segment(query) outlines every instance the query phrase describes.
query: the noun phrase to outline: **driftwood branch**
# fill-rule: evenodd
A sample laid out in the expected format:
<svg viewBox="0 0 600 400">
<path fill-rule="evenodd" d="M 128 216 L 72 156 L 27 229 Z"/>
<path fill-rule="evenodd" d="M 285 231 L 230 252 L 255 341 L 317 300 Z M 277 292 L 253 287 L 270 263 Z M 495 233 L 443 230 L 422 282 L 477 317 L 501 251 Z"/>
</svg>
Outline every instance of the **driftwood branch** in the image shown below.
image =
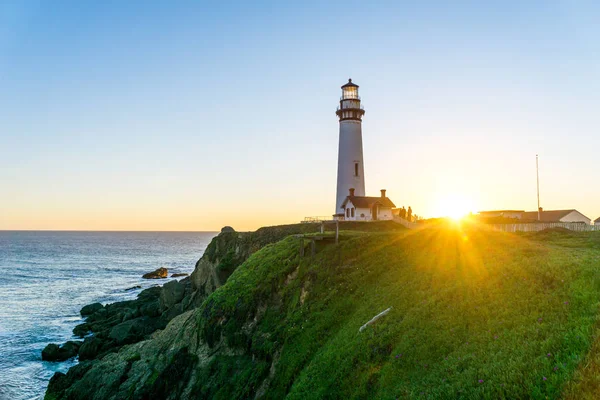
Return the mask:
<svg viewBox="0 0 600 400">
<path fill-rule="evenodd" d="M 363 331 L 367 326 L 372 324 L 378 320 L 380 318 L 386 315 L 392 308 L 393 307 L 389 307 L 389 308 L 385 310 L 378 314 L 370 320 L 365 324 L 359 328 L 359 333 Z"/>
</svg>

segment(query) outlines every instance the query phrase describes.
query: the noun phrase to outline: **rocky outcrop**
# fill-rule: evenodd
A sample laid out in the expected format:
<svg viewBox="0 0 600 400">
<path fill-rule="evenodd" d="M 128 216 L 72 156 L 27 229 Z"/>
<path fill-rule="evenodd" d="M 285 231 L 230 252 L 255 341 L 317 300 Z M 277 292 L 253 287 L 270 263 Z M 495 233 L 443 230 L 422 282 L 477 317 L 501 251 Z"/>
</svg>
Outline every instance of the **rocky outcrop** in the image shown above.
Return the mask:
<svg viewBox="0 0 600 400">
<path fill-rule="evenodd" d="M 142 278 L 147 279 L 163 279 L 168 277 L 168 269 L 163 267 L 161 267 L 152 272 L 147 273 L 142 276 Z"/>
<path fill-rule="evenodd" d="M 81 316 L 84 317 L 91 315 L 100 310 L 104 308 L 104 306 L 100 303 L 95 303 L 84 306 L 80 311 Z"/>
<path fill-rule="evenodd" d="M 313 224 L 298 224 L 294 225 L 264 228 L 252 233 L 240 233 L 227 226 L 212 240 L 190 276 L 180 281 L 174 280 L 167 283 L 162 287 L 154 287 L 142 291 L 135 300 L 114 303 L 104 306 L 92 305 L 84 307 L 87 320 L 73 330 L 75 334 L 82 337 L 90 333 L 79 350 L 80 364 L 70 369 L 67 374 L 56 373 L 50 382 L 46 398 L 102 399 L 107 398 L 185 398 L 191 394 L 200 395 L 199 388 L 187 385 L 189 379 L 183 379 L 186 375 L 196 382 L 196 367 L 205 366 L 221 350 L 226 354 L 231 351 L 225 343 L 216 344 L 211 340 L 209 345 L 200 336 L 198 321 L 203 318 L 201 309 L 197 309 L 211 293 L 224 284 L 234 271 L 252 254 L 268 244 L 276 242 L 292 234 L 318 231 L 319 227 Z M 167 269 L 161 268 L 155 272 L 165 270 L 158 275 L 166 277 Z"/>
<path fill-rule="evenodd" d="M 180 281 L 174 280 L 165 284 L 162 288 L 159 299 L 160 308 L 163 312 L 168 309 L 179 303 L 183 300 L 185 293 L 185 286 Z"/>
<path fill-rule="evenodd" d="M 183 277 L 189 276 L 189 274 L 187 273 L 175 273 L 171 275 L 172 278 Z"/>
<path fill-rule="evenodd" d="M 45 347 L 42 352 L 42 360 L 49 361 L 64 361 L 71 358 L 77 356 L 81 343 L 80 341 L 69 341 L 60 346 L 56 344 L 50 344 Z"/>
<path fill-rule="evenodd" d="M 84 323 L 76 326 L 73 331 L 75 335 L 86 339 L 82 342 L 68 342 L 61 347 L 55 344 L 48 345 L 42 353 L 43 360 L 52 361 L 62 361 L 79 355 L 80 360 L 91 360 L 102 357 L 109 353 L 118 351 L 123 345 L 135 343 L 147 338 L 156 331 L 164 328 L 170 320 L 184 311 L 181 302 L 185 296 L 191 296 L 191 281 L 187 278 L 180 281 L 174 280 L 161 287 L 152 287 L 141 292 L 135 300 L 119 302 L 102 306 L 99 302 L 82 307 L 81 316 L 88 316 Z M 92 333 L 92 337 L 85 337 Z"/>
</svg>

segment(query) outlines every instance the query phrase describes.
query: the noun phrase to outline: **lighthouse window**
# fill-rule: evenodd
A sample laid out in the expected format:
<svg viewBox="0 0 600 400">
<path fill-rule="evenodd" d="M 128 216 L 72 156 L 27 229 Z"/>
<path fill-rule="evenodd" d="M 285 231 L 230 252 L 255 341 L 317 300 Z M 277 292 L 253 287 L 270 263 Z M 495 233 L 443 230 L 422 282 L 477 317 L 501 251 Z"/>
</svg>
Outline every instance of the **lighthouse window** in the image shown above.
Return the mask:
<svg viewBox="0 0 600 400">
<path fill-rule="evenodd" d="M 358 176 L 358 164 L 359 163 L 355 162 L 354 167 L 354 176 Z"/>
<path fill-rule="evenodd" d="M 353 208 L 351 208 L 351 217 L 355 217 L 355 209 Z"/>
<path fill-rule="evenodd" d="M 350 210 L 348 207 L 346 210 L 346 217 L 350 217 Z"/>
</svg>

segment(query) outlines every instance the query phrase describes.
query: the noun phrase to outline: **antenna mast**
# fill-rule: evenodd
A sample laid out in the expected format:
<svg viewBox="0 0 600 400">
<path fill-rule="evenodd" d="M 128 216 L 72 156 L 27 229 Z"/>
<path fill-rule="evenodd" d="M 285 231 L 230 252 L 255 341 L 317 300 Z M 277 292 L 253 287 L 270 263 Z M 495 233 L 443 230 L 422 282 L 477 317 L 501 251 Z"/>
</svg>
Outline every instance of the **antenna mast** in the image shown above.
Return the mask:
<svg viewBox="0 0 600 400">
<path fill-rule="evenodd" d="M 539 167 L 538 156 L 536 153 L 536 165 L 537 185 L 537 194 L 538 214 L 538 221 L 541 221 L 540 201 L 539 188 Z"/>
</svg>

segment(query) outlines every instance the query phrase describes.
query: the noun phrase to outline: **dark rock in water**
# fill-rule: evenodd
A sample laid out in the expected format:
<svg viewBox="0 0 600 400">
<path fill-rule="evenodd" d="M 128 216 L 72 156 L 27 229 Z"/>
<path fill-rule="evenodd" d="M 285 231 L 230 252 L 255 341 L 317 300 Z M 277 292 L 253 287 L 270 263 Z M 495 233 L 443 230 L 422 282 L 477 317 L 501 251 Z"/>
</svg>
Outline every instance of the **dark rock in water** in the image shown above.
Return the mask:
<svg viewBox="0 0 600 400">
<path fill-rule="evenodd" d="M 42 351 L 42 360 L 50 361 L 54 361 L 57 360 L 59 351 L 59 345 L 52 343 L 46 346 Z"/>
<path fill-rule="evenodd" d="M 96 337 L 87 337 L 79 349 L 79 359 L 80 361 L 93 359 L 99 354 L 102 347 L 104 341 Z"/>
<path fill-rule="evenodd" d="M 61 352 L 69 357 L 66 358 L 70 358 L 76 356 L 80 347 L 81 347 L 82 343 L 81 341 L 68 341 L 60 347 L 60 352 Z"/>
<path fill-rule="evenodd" d="M 187 273 L 175 273 L 170 276 L 173 278 L 180 277 L 184 277 L 190 275 Z"/>
<path fill-rule="evenodd" d="M 86 372 L 90 370 L 93 365 L 93 363 L 89 361 L 84 361 L 70 368 L 67 374 L 56 372 L 50 380 L 48 389 L 44 399 L 54 399 L 61 398 L 65 390 L 79 380 L 82 379 Z M 73 397 L 77 398 L 75 395 Z"/>
<path fill-rule="evenodd" d="M 88 317 L 86 321 L 89 323 L 90 322 L 98 321 L 107 318 L 108 313 L 109 314 L 107 309 L 106 308 L 102 308 L 94 313 Z"/>
<path fill-rule="evenodd" d="M 143 288 L 139 285 L 138 285 L 125 289 L 125 291 L 130 291 L 138 289 L 139 289 Z"/>
<path fill-rule="evenodd" d="M 160 307 L 163 312 L 177 303 L 181 302 L 185 294 L 185 286 L 177 280 L 173 280 L 163 285 L 160 296 Z"/>
<path fill-rule="evenodd" d="M 84 306 L 81 310 L 80 313 L 82 317 L 88 316 L 93 314 L 97 311 L 104 308 L 104 306 L 100 303 L 95 303 Z"/>
<path fill-rule="evenodd" d="M 76 356 L 81 345 L 81 342 L 75 341 L 69 341 L 59 347 L 59 346 L 55 344 L 50 344 L 45 347 L 42 351 L 42 360 L 49 361 L 64 361 L 68 359 Z"/>
<path fill-rule="evenodd" d="M 168 269 L 163 267 L 161 267 L 154 271 L 143 275 L 142 278 L 147 279 L 160 279 L 167 278 L 168 274 Z"/>
<path fill-rule="evenodd" d="M 73 333 L 75 336 L 82 337 L 82 338 L 87 335 L 90 331 L 90 326 L 86 323 L 85 323 L 77 325 L 73 330 Z"/>
</svg>

